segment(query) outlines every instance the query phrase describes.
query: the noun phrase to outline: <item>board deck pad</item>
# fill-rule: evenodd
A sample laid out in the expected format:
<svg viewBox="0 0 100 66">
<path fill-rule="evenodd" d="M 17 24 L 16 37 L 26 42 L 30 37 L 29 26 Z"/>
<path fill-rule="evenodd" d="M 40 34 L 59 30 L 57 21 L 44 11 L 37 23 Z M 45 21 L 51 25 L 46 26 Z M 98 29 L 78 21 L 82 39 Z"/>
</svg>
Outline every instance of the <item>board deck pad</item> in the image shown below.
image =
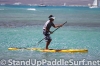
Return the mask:
<svg viewBox="0 0 100 66">
<path fill-rule="evenodd" d="M 49 49 L 47 50 L 39 48 L 23 48 L 11 47 L 12 48 L 8 48 L 8 50 L 16 51 L 17 50 L 30 50 L 34 51 L 47 52 L 55 52 L 68 53 L 78 53 L 76 52 L 83 53 L 87 53 L 89 51 L 86 49 Z"/>
</svg>

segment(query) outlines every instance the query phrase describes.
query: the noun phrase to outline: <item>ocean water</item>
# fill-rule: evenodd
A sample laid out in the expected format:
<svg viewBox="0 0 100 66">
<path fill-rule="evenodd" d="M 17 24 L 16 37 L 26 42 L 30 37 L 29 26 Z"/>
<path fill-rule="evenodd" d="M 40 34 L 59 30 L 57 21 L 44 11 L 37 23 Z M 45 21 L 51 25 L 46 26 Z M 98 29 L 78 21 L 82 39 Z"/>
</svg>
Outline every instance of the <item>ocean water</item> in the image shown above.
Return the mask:
<svg viewBox="0 0 100 66">
<path fill-rule="evenodd" d="M 98 66 L 100 65 L 100 8 L 95 9 L 91 9 L 87 7 L 80 7 L 60 6 L 56 6 L 40 7 L 36 6 L 14 5 L 1 5 L 0 8 L 0 66 Z M 42 28 L 44 24 L 48 19 L 48 16 L 51 15 L 51 14 L 55 16 L 56 18 L 54 22 L 56 24 L 61 24 L 67 21 L 67 23 L 62 27 L 56 31 L 51 35 L 52 39 L 52 41 L 50 45 L 49 44 L 49 48 L 58 49 L 88 49 L 88 52 L 86 53 L 48 53 L 35 51 L 25 50 L 11 51 L 7 49 L 10 47 L 14 47 L 39 48 L 45 48 L 45 43 L 44 39 L 39 45 L 36 45 L 38 41 L 39 41 L 44 37 L 42 33 Z M 56 58 L 56 61 L 65 60 L 63 61 L 68 61 L 68 65 L 66 65 L 62 63 L 62 65 L 58 64 L 58 65 L 53 63 L 50 65 L 50 61 L 55 61 Z M 24 64 L 21 65 L 20 61 L 31 61 L 29 60 L 33 60 L 34 64 L 33 65 L 28 63 Z M 48 63 L 41 64 L 41 63 L 44 60 L 48 61 Z M 51 28 L 51 32 L 52 31 L 56 28 Z M 36 65 L 35 63 L 35 59 L 37 62 L 38 63 Z M 78 61 L 81 61 L 81 63 L 78 63 Z M 91 63 L 89 64 L 88 62 L 90 61 Z M 37 61 L 42 61 L 40 62 Z M 35 45 L 37 46 L 34 46 Z M 83 62 L 85 63 L 82 63 Z M 41 65 L 38 65 L 39 64 Z"/>
</svg>

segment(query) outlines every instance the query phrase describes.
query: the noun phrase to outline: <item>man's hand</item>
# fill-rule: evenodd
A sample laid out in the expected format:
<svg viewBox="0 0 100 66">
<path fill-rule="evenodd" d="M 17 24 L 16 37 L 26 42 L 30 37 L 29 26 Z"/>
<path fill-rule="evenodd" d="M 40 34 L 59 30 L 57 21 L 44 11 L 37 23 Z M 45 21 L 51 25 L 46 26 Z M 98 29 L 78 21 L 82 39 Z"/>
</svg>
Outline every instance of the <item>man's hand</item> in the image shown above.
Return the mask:
<svg viewBox="0 0 100 66">
<path fill-rule="evenodd" d="M 49 30 L 50 34 L 54 33 L 51 31 L 50 31 Z"/>
<path fill-rule="evenodd" d="M 62 24 L 58 26 L 62 27 L 64 25 Z"/>
</svg>

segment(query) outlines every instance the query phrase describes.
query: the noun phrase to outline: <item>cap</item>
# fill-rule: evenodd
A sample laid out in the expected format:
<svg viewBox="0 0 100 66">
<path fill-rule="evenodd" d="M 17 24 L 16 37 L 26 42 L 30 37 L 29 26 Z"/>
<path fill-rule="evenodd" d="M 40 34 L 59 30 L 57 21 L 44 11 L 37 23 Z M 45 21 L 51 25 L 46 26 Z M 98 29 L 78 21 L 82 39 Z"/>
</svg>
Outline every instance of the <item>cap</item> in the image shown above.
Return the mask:
<svg viewBox="0 0 100 66">
<path fill-rule="evenodd" d="M 55 19 L 56 18 L 52 15 L 51 15 L 47 18 L 51 19 Z"/>
<path fill-rule="evenodd" d="M 51 17 L 48 19 L 55 19 L 55 17 Z"/>
</svg>

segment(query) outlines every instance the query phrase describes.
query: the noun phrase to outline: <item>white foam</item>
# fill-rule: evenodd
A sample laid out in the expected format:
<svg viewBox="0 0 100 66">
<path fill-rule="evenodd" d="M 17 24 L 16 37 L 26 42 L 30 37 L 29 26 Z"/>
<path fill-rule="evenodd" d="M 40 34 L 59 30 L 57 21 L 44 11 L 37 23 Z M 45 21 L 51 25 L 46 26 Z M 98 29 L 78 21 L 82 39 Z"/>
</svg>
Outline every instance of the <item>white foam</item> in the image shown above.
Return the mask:
<svg viewBox="0 0 100 66">
<path fill-rule="evenodd" d="M 29 8 L 27 10 L 37 11 L 36 10 L 35 8 Z"/>
<path fill-rule="evenodd" d="M 17 2 L 12 5 L 18 5 L 23 4 L 21 2 Z"/>
<path fill-rule="evenodd" d="M 0 9 L 0 10 L 4 10 L 5 9 Z"/>
</svg>

